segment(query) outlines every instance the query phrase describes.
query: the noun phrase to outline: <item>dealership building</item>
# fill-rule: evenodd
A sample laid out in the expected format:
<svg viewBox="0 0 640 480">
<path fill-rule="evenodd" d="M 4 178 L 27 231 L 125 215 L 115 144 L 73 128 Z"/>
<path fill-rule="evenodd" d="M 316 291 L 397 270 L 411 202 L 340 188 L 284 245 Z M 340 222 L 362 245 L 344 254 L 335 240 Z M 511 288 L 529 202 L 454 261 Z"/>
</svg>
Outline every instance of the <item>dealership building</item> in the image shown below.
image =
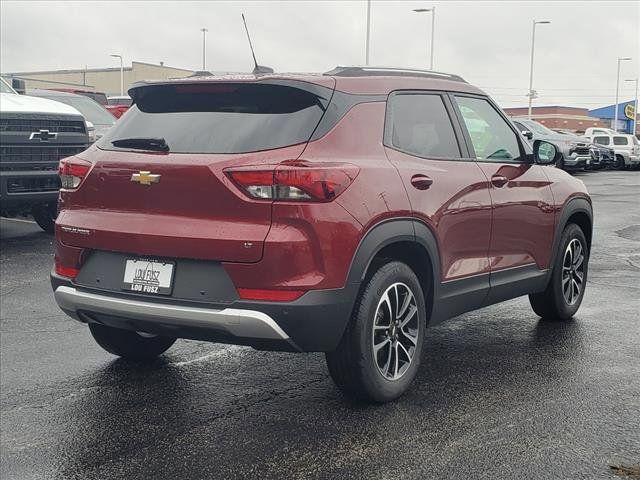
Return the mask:
<svg viewBox="0 0 640 480">
<path fill-rule="evenodd" d="M 634 99 L 629 101 L 618 104 L 618 118 L 617 131 L 627 133 L 633 133 L 633 122 L 635 110 L 635 103 Z M 589 115 L 606 122 L 607 126 L 614 128 L 615 116 L 615 105 L 611 105 L 595 109 L 589 111 Z M 636 127 L 636 136 L 640 131 L 636 125 Z"/>
<path fill-rule="evenodd" d="M 27 89 L 67 88 L 82 89 L 106 93 L 108 95 L 119 95 L 121 86 L 121 70 L 119 66 L 112 68 L 94 68 L 25 72 L 16 72 L 5 74 L 3 76 L 23 79 Z M 165 66 L 162 61 L 158 64 L 134 61 L 130 65 L 123 68 L 124 86 L 125 94 L 131 84 L 143 80 L 161 80 L 186 77 L 192 74 L 192 70 Z"/>
</svg>

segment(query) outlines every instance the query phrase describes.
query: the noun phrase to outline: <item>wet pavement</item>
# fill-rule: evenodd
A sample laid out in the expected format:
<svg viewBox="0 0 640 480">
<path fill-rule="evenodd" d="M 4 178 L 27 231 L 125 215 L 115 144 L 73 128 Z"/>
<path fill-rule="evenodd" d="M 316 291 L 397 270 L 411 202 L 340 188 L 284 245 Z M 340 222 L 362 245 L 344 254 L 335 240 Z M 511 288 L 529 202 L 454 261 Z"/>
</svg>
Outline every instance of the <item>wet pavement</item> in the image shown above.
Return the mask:
<svg viewBox="0 0 640 480">
<path fill-rule="evenodd" d="M 610 172 L 581 174 L 594 199 L 596 225 L 587 292 L 582 307 L 573 321 L 558 324 L 538 320 L 525 297 L 464 315 L 428 331 L 422 369 L 412 389 L 396 403 L 369 407 L 346 400 L 329 379 L 322 354 L 265 353 L 246 348 L 180 340 L 162 359 L 149 366 L 133 365 L 107 354 L 94 343 L 86 327 L 67 318 L 54 303 L 47 278 L 52 262 L 52 239 L 34 224 L 2 219 L 0 349 L 0 479 L 55 479 L 372 478 L 520 478 L 620 478 L 612 467 L 640 465 L 640 172 Z"/>
</svg>

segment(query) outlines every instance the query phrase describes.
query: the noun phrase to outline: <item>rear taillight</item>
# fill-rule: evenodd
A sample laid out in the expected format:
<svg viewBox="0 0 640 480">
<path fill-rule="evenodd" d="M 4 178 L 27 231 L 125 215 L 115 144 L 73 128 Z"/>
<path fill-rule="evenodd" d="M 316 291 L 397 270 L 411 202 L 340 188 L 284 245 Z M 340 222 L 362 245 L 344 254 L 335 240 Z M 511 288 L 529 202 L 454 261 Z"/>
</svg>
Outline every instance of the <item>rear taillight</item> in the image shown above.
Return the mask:
<svg viewBox="0 0 640 480">
<path fill-rule="evenodd" d="M 72 280 L 76 278 L 80 270 L 74 267 L 62 265 L 57 262 L 55 264 L 55 272 L 59 275 L 68 278 L 72 279 Z"/>
<path fill-rule="evenodd" d="M 354 165 L 342 163 L 312 163 L 293 161 L 284 163 L 274 167 L 252 166 L 226 169 L 225 173 L 245 194 L 254 199 L 282 201 L 323 202 L 331 201 L 344 192 L 358 175 L 359 169 Z"/>
<path fill-rule="evenodd" d="M 58 172 L 61 180 L 61 187 L 64 189 L 74 189 L 78 188 L 84 178 L 88 173 L 92 166 L 90 162 L 73 157 L 70 157 L 60 160 Z"/>
</svg>

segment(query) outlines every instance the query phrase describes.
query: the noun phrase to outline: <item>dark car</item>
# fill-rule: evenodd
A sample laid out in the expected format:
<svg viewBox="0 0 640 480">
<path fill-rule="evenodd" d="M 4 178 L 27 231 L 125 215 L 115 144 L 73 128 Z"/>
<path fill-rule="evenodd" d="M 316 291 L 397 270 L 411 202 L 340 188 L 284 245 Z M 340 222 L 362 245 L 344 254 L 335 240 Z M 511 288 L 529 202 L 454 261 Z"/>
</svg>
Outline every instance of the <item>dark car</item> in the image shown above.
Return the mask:
<svg viewBox="0 0 640 480">
<path fill-rule="evenodd" d="M 488 95 L 455 75 L 409 70 L 340 67 L 324 74 L 226 76 L 138 83 L 128 91 L 134 103 L 122 120 L 86 152 L 61 162 L 62 187 L 52 285 L 58 305 L 72 317 L 87 324 L 98 344 L 113 354 L 136 360 L 149 360 L 165 352 L 179 337 L 246 345 L 260 349 L 298 352 L 323 351 L 333 380 L 349 395 L 383 403 L 402 395 L 414 378 L 422 357 L 425 328 L 462 313 L 526 294 L 537 315 L 566 321 L 578 310 L 585 291 L 592 232 L 592 206 L 583 182 L 552 166 L 558 153 L 552 144 L 536 140 L 531 148 Z"/>
<path fill-rule="evenodd" d="M 590 146 L 592 158 L 592 167 L 597 168 L 610 168 L 616 166 L 616 161 L 615 154 L 614 150 L 605 146 L 593 142 Z"/>
<path fill-rule="evenodd" d="M 51 90 L 75 94 L 87 97 L 104 106 L 108 104 L 108 100 L 106 94 L 102 92 L 98 92 L 91 90 L 86 90 L 75 88 L 53 88 L 49 90 Z"/>
<path fill-rule="evenodd" d="M 116 123 L 116 118 L 101 105 L 97 102 L 86 96 L 60 91 L 35 89 L 27 91 L 30 96 L 45 98 L 66 104 L 73 107 L 81 113 L 87 122 L 94 127 L 94 141 L 100 138 Z"/>
<path fill-rule="evenodd" d="M 613 150 L 603 145 L 600 145 L 596 143 L 590 143 L 589 147 L 590 149 L 591 161 L 587 169 L 600 169 L 614 166 L 615 162 L 615 155 Z M 577 136 L 572 133 L 559 130 L 553 130 L 559 134 L 574 137 Z M 582 139 L 589 141 L 588 137 Z"/>
<path fill-rule="evenodd" d="M 570 134 L 556 132 L 533 120 L 517 118 L 512 120 L 516 126 L 526 138 L 531 141 L 536 140 L 543 140 L 554 144 L 560 153 L 557 166 L 569 171 L 582 170 L 590 168 L 592 159 L 591 150 L 591 142 L 581 137 Z"/>
</svg>

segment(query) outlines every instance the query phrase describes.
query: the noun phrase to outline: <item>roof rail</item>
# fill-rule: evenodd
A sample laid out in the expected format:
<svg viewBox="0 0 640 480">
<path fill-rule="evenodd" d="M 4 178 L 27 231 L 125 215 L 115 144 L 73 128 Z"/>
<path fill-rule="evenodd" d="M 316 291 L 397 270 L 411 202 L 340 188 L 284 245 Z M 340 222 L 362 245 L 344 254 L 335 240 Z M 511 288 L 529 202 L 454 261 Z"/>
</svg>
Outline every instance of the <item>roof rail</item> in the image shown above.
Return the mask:
<svg viewBox="0 0 640 480">
<path fill-rule="evenodd" d="M 337 66 L 336 68 L 323 74 L 329 76 L 351 77 L 372 76 L 394 76 L 417 77 L 434 78 L 443 79 L 467 83 L 463 78 L 457 75 L 440 72 L 425 70 L 407 68 L 387 67 L 353 66 Z"/>
</svg>

